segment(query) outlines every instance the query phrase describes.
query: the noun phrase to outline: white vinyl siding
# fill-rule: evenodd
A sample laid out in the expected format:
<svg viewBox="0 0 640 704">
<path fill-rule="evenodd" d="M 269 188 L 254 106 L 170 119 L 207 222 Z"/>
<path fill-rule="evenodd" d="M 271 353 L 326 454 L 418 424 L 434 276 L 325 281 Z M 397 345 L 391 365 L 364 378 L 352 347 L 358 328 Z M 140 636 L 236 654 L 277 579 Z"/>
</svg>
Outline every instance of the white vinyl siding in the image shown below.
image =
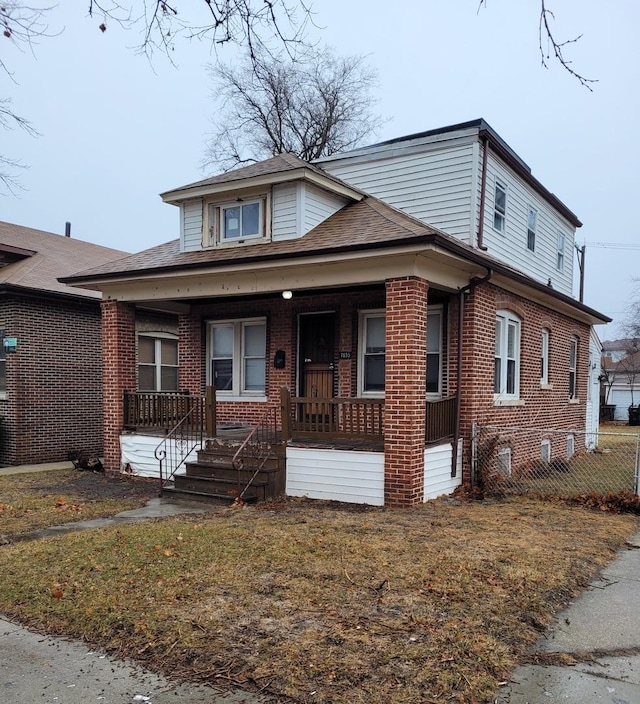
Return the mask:
<svg viewBox="0 0 640 704">
<path fill-rule="evenodd" d="M 330 450 L 308 448 L 286 447 L 286 495 L 291 496 L 380 506 L 384 505 L 384 453 Z"/>
<path fill-rule="evenodd" d="M 200 251 L 203 247 L 203 231 L 202 200 L 198 200 L 190 201 L 181 205 L 181 216 L 182 220 L 181 231 L 181 251 L 185 252 L 194 251 Z"/>
<path fill-rule="evenodd" d="M 472 185 L 475 181 L 473 172 L 474 156 L 473 141 L 466 139 L 413 148 L 396 155 L 381 155 L 379 159 L 353 157 L 349 159 L 323 162 L 322 167 L 329 172 L 417 218 L 467 242 L 472 228 L 472 213 L 475 195 L 472 191 Z"/>
<path fill-rule="evenodd" d="M 279 240 L 292 239 L 299 236 L 298 215 L 299 208 L 298 185 L 294 183 L 274 186 L 272 193 L 273 212 L 272 217 L 272 240 Z"/>
<path fill-rule="evenodd" d="M 488 249 L 488 253 L 546 285 L 550 280 L 554 289 L 569 296 L 573 295 L 573 268 L 566 260 L 562 271 L 558 270 L 558 234 L 564 235 L 565 252 L 572 252 L 576 228 L 554 210 L 526 183 L 490 151 L 487 167 L 487 185 L 484 221 L 484 244 Z M 503 232 L 497 232 L 494 228 L 494 191 L 493 184 L 498 181 L 507 187 L 507 215 Z M 527 231 L 528 213 L 530 206 L 537 211 L 535 253 L 527 248 Z"/>
<path fill-rule="evenodd" d="M 424 502 L 441 496 L 451 494 L 462 482 L 462 458 L 463 444 L 461 439 L 458 444 L 457 464 L 455 477 L 451 476 L 452 453 L 453 448 L 451 443 L 437 445 L 426 449 L 424 455 Z"/>
<path fill-rule="evenodd" d="M 314 186 L 306 184 L 302 184 L 304 196 L 303 204 L 303 227 L 302 234 L 305 234 L 311 230 L 346 205 L 347 201 L 343 198 L 327 192 Z"/>
</svg>

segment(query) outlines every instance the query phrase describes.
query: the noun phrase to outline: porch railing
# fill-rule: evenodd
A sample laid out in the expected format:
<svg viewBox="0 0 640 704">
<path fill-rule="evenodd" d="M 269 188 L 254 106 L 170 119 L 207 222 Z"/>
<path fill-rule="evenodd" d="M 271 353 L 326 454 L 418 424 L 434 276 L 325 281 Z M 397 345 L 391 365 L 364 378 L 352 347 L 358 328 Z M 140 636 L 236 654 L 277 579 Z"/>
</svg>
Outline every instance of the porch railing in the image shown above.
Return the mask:
<svg viewBox="0 0 640 704">
<path fill-rule="evenodd" d="M 202 448 L 204 440 L 204 422 L 203 418 L 204 404 L 199 396 L 201 404 L 193 404 L 186 414 L 167 434 L 155 449 L 154 455 L 159 462 L 160 486 L 161 491 L 172 479 L 177 470 L 185 463 L 188 457 L 194 450 Z"/>
<path fill-rule="evenodd" d="M 136 392 L 124 391 L 124 428 L 128 430 L 168 430 L 177 425 L 180 421 L 188 416 L 192 419 L 191 424 L 197 418 L 201 423 L 204 416 L 203 410 L 204 397 L 183 392 Z"/>
<path fill-rule="evenodd" d="M 449 438 L 453 438 L 455 431 L 456 395 L 445 399 L 426 402 L 425 443 L 430 444 Z"/>
<path fill-rule="evenodd" d="M 237 471 L 238 487 L 237 500 L 242 501 L 246 492 L 251 486 L 259 474 L 270 461 L 277 461 L 278 457 L 275 448 L 283 440 L 278 430 L 278 408 L 269 406 L 265 411 L 259 423 L 253 427 L 235 454 L 232 460 L 232 465 Z"/>
<path fill-rule="evenodd" d="M 384 410 L 384 403 L 381 399 L 341 398 L 291 397 L 289 390 L 283 386 L 281 390 L 282 412 L 282 430 L 284 438 L 289 439 L 293 436 L 302 437 L 316 437 L 320 434 L 327 439 L 336 438 L 363 438 L 375 440 L 383 440 Z"/>
</svg>

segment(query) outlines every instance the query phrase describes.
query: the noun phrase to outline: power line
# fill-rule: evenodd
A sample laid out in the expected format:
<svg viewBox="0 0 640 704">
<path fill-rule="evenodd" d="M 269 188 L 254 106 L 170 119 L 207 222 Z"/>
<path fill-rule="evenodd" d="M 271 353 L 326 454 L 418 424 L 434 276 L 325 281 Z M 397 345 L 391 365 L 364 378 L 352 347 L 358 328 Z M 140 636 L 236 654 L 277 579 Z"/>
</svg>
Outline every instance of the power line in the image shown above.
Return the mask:
<svg viewBox="0 0 640 704">
<path fill-rule="evenodd" d="M 620 243 L 598 242 L 584 242 L 584 244 L 590 247 L 594 247 L 611 249 L 634 250 L 640 249 L 640 243 Z"/>
</svg>

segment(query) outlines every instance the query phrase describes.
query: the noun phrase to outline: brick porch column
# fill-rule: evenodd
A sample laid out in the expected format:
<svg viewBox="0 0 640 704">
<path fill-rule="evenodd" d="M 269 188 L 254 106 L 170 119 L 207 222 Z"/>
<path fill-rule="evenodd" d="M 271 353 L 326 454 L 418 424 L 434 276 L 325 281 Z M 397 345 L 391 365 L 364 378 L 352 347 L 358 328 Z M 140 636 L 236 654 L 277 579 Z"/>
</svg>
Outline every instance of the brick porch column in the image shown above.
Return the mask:
<svg viewBox="0 0 640 704">
<path fill-rule="evenodd" d="M 187 390 L 193 394 L 200 394 L 204 392 L 206 378 L 203 361 L 204 357 L 202 321 L 199 316 L 187 315 L 179 315 L 179 335 L 178 348 L 179 370 L 179 380 L 178 389 Z"/>
<path fill-rule="evenodd" d="M 428 282 L 416 277 L 399 278 L 386 281 L 386 368 L 385 391 L 385 505 L 405 507 L 421 503 L 424 495 L 424 460 L 426 407 L 425 400 L 426 378 L 426 326 Z"/>
<path fill-rule="evenodd" d="M 124 390 L 136 391 L 135 308 L 133 304 L 114 301 L 103 301 L 101 305 L 103 390 L 104 464 L 107 473 L 118 473 L 121 469 L 121 455 L 119 436 L 124 424 L 123 398 Z"/>
</svg>

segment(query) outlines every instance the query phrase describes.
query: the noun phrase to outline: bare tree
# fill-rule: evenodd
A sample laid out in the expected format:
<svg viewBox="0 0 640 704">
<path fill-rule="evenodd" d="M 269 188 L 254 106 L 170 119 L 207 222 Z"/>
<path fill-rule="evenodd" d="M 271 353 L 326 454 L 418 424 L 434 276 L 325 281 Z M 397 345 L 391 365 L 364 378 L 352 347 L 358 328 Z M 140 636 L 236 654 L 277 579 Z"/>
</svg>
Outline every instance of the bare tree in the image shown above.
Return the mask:
<svg viewBox="0 0 640 704">
<path fill-rule="evenodd" d="M 26 167 L 18 161 L 9 157 L 0 154 L 0 182 L 3 186 L 5 191 L 15 194 L 21 187 L 19 180 L 15 176 L 16 171 Z M 0 99 L 0 128 L 5 129 L 11 129 L 18 127 L 24 130 L 35 137 L 38 133 L 29 122 L 15 113 L 12 109 L 10 99 Z"/>
<path fill-rule="evenodd" d="M 216 97 L 221 101 L 222 107 L 215 119 L 215 127 L 208 144 L 203 166 L 225 169 L 285 152 L 290 152 L 307 161 L 355 147 L 368 137 L 372 136 L 382 121 L 372 113 L 374 101 L 370 92 L 377 84 L 377 73 L 368 67 L 363 56 L 339 57 L 329 48 L 311 50 L 304 58 L 293 60 L 282 57 L 248 56 L 242 64 L 233 66 L 218 64 L 211 68 Z"/>
<path fill-rule="evenodd" d="M 572 61 L 567 58 L 564 53 L 567 48 L 581 39 L 582 35 L 562 40 L 557 39 L 552 27 L 555 17 L 554 11 L 548 8 L 546 0 L 539 0 L 538 43 L 542 66 L 548 69 L 550 58 L 554 59 L 583 86 L 592 91 L 591 84 L 596 83 L 598 79 L 591 79 L 586 77 L 573 68 Z M 479 8 L 488 5 L 488 0 L 479 0 Z"/>
</svg>

